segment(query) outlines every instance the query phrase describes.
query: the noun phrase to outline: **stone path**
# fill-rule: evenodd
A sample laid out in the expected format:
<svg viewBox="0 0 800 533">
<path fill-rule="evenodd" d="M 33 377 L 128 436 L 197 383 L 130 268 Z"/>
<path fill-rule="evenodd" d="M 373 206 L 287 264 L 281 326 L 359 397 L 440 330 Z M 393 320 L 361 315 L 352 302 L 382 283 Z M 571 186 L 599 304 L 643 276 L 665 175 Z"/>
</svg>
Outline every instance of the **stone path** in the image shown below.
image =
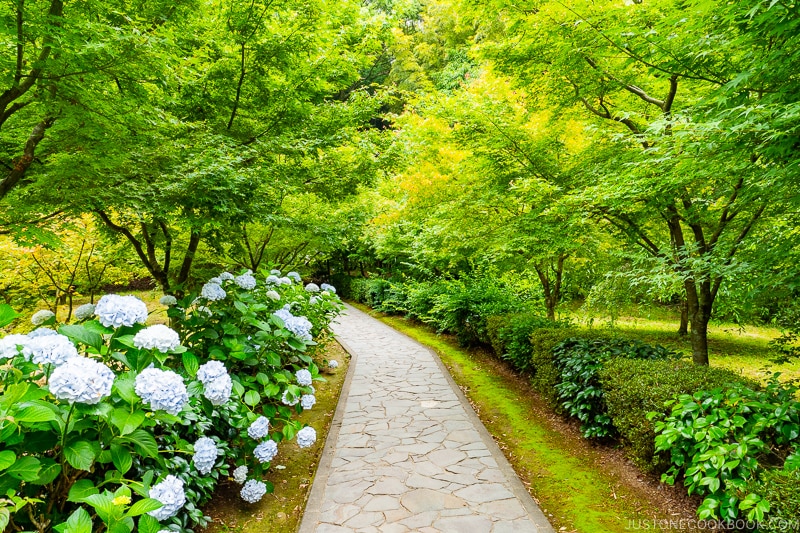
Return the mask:
<svg viewBox="0 0 800 533">
<path fill-rule="evenodd" d="M 337 337 L 353 358 L 300 528 L 300 533 L 439 532 L 490 533 L 549 533 L 553 530 L 436 356 L 425 347 L 354 308 L 350 307 L 334 327 Z"/>
</svg>

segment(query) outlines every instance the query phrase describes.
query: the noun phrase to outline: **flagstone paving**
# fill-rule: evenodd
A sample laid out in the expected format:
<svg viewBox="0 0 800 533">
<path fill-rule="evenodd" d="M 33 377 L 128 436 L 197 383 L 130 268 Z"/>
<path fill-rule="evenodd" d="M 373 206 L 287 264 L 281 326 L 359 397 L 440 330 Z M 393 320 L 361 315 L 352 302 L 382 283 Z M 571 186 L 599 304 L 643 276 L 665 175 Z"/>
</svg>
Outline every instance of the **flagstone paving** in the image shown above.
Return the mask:
<svg viewBox="0 0 800 533">
<path fill-rule="evenodd" d="M 350 306 L 334 325 L 336 336 L 351 355 L 351 365 L 300 528 L 300 533 L 445 532 L 485 533 L 549 533 L 553 530 L 436 356 L 429 349 Z"/>
</svg>

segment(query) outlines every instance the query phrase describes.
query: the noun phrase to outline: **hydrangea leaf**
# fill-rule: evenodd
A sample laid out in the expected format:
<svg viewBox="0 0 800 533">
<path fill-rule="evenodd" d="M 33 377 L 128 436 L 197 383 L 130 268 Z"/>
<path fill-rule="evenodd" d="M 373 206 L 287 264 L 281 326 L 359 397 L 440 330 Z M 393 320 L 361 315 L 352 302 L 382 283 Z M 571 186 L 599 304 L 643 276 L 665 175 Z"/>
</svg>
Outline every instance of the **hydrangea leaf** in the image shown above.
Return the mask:
<svg viewBox="0 0 800 533">
<path fill-rule="evenodd" d="M 111 445 L 111 453 L 112 461 L 116 469 L 123 475 L 127 473 L 132 466 L 133 462 L 130 450 L 116 443 Z"/>
<path fill-rule="evenodd" d="M 97 349 L 100 350 L 103 345 L 103 339 L 101 335 L 88 329 L 81 325 L 65 325 L 58 328 L 58 332 L 68 337 L 74 342 L 78 342 Z"/>
<path fill-rule="evenodd" d="M 124 408 L 116 408 L 113 412 L 110 418 L 111 423 L 120 430 L 120 435 L 122 436 L 130 434 L 141 426 L 145 419 L 145 412 L 138 410 L 131 412 Z"/>
<path fill-rule="evenodd" d="M 130 517 L 139 516 L 162 507 L 162 503 L 156 499 L 150 498 L 145 498 L 134 503 L 127 512 L 126 515 Z"/>
<path fill-rule="evenodd" d="M 92 533 L 92 521 L 88 512 L 81 507 L 75 510 L 66 521 L 66 526 L 62 531 L 62 533 Z"/>
<path fill-rule="evenodd" d="M 96 457 L 95 450 L 89 442 L 84 440 L 78 440 L 70 443 L 65 446 L 63 452 L 68 463 L 75 468 L 79 470 L 90 471 Z"/>
<path fill-rule="evenodd" d="M 4 327 L 21 315 L 15 312 L 11 306 L 7 304 L 0 304 L 0 328 Z"/>
<path fill-rule="evenodd" d="M 41 465 L 38 458 L 28 456 L 17 459 L 15 463 L 8 468 L 4 473 L 23 481 L 32 482 L 38 478 Z"/>
<path fill-rule="evenodd" d="M 93 483 L 90 479 L 81 479 L 74 483 L 70 488 L 67 501 L 74 502 L 83 502 L 89 496 L 100 493 Z"/>
<path fill-rule="evenodd" d="M 4 470 L 13 465 L 16 460 L 16 456 L 14 452 L 10 450 L 5 450 L 0 453 L 0 471 Z"/>
<path fill-rule="evenodd" d="M 184 367 L 189 375 L 193 377 L 196 375 L 199 368 L 199 360 L 195 355 L 190 352 L 182 352 L 182 360 Z"/>
<path fill-rule="evenodd" d="M 50 483 L 58 477 L 62 470 L 62 466 L 52 459 L 46 457 L 41 460 L 41 468 L 37 479 L 31 482 L 32 483 L 38 485 L 46 485 Z"/>
</svg>

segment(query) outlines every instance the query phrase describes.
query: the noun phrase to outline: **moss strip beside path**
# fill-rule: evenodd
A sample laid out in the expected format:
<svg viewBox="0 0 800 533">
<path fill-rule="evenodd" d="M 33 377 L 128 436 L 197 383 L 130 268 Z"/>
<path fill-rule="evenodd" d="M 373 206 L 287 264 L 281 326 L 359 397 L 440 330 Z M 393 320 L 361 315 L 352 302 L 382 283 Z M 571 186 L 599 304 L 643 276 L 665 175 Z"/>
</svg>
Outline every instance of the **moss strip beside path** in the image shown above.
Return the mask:
<svg viewBox="0 0 800 533">
<path fill-rule="evenodd" d="M 586 533 L 621 533 L 641 526 L 645 520 L 667 518 L 668 514 L 654 506 L 645 494 L 626 485 L 618 475 L 603 468 L 603 456 L 582 443 L 576 446 L 570 438 L 553 429 L 551 424 L 531 403 L 536 401 L 527 397 L 514 380 L 496 373 L 486 356 L 467 352 L 423 326 L 414 325 L 401 318 L 383 316 L 373 312 L 376 318 L 435 350 L 469 398 L 489 431 L 495 438 L 522 480 L 557 529 Z M 366 308 L 357 306 L 368 313 Z"/>
</svg>

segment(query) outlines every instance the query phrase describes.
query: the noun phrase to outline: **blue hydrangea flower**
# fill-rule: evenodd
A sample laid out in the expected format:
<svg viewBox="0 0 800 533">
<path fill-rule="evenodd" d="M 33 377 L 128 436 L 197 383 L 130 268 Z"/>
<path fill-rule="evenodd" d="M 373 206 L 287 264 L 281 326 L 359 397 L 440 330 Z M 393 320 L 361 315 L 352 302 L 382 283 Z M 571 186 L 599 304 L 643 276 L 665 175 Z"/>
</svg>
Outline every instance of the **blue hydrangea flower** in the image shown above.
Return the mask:
<svg viewBox="0 0 800 533">
<path fill-rule="evenodd" d="M 300 448 L 306 448 L 312 446 L 316 441 L 316 433 L 314 429 L 310 426 L 306 426 L 299 431 L 296 435 L 297 443 Z"/>
<path fill-rule="evenodd" d="M 27 335 L 11 334 L 0 339 L 0 359 L 7 359 L 12 358 L 20 354 L 20 350 L 24 357 L 28 360 L 30 360 L 31 354 L 31 350 L 27 345 L 30 339 Z"/>
<path fill-rule="evenodd" d="M 255 503 L 261 500 L 261 499 L 266 493 L 266 485 L 262 482 L 252 479 L 247 481 L 241 490 L 240 493 L 241 498 L 249 503 Z"/>
<path fill-rule="evenodd" d="M 277 269 L 273 269 L 270 271 L 270 275 L 275 275 L 273 276 L 280 277 L 281 275 L 281 271 Z"/>
<path fill-rule="evenodd" d="M 90 318 L 94 315 L 95 311 L 95 304 L 87 303 L 80 306 L 75 310 L 74 315 L 77 320 L 81 321 L 86 320 Z"/>
<path fill-rule="evenodd" d="M 308 386 L 312 384 L 313 380 L 312 375 L 310 371 L 306 369 L 301 369 L 296 372 L 295 375 L 297 381 L 299 385 L 304 386 Z"/>
<path fill-rule="evenodd" d="M 338 368 L 339 365 L 338 361 L 334 360 L 330 360 L 328 364 L 328 366 L 330 369 L 334 369 Z"/>
<path fill-rule="evenodd" d="M 268 285 L 280 285 L 280 278 L 276 275 L 271 275 L 266 278 L 265 283 Z"/>
<path fill-rule="evenodd" d="M 239 484 L 243 484 L 246 480 L 249 471 L 247 465 L 242 465 L 233 470 L 233 480 Z"/>
<path fill-rule="evenodd" d="M 121 296 L 113 294 L 109 294 L 102 297 L 95 308 L 95 314 L 104 326 L 117 328 L 123 326 L 132 326 L 138 323 L 143 324 L 146 322 L 148 314 L 147 308 L 145 303 L 134 296 Z"/>
<path fill-rule="evenodd" d="M 232 378 L 227 374 L 225 374 L 204 384 L 204 396 L 209 400 L 212 405 L 219 406 L 226 404 L 230 399 L 232 388 Z"/>
<path fill-rule="evenodd" d="M 168 307 L 175 306 L 177 303 L 177 299 L 175 296 L 171 295 L 165 295 L 160 298 L 159 302 L 160 304 Z"/>
<path fill-rule="evenodd" d="M 204 385 L 220 377 L 220 376 L 228 374 L 227 369 L 222 362 L 215 360 L 211 360 L 199 366 L 197 373 L 197 379 L 203 383 Z"/>
<path fill-rule="evenodd" d="M 201 290 L 201 297 L 202 297 L 210 301 L 215 301 L 224 299 L 226 296 L 226 291 L 222 288 L 220 284 L 210 281 L 204 285 Z"/>
<path fill-rule="evenodd" d="M 315 305 L 319 303 L 319 302 L 323 300 L 320 297 L 316 296 L 311 296 L 309 300 L 309 302 L 311 305 Z"/>
<path fill-rule="evenodd" d="M 30 351 L 32 362 L 43 365 L 53 365 L 58 366 L 63 364 L 71 358 L 79 356 L 77 349 L 71 341 L 65 336 L 56 333 L 55 335 L 48 335 L 31 338 L 27 341 L 26 346 Z"/>
<path fill-rule="evenodd" d="M 268 433 L 270 421 L 264 416 L 260 416 L 249 426 L 247 431 L 250 438 L 257 440 L 264 438 Z"/>
<path fill-rule="evenodd" d="M 318 292 L 320 291 L 320 287 L 314 283 L 309 283 L 305 286 L 305 290 L 308 292 Z"/>
<path fill-rule="evenodd" d="M 213 468 L 217 458 L 219 451 L 215 443 L 211 438 L 205 437 L 201 437 L 195 442 L 194 447 L 193 463 L 199 472 L 204 475 L 210 473 Z"/>
<path fill-rule="evenodd" d="M 336 293 L 336 291 L 335 287 L 329 284 L 325 283 L 322 283 L 320 287 L 322 291 L 327 291 L 331 293 Z"/>
<path fill-rule="evenodd" d="M 302 278 L 298 272 L 293 271 L 286 274 L 287 277 L 297 282 L 301 282 Z"/>
<path fill-rule="evenodd" d="M 96 404 L 106 397 L 110 396 L 115 376 L 112 370 L 105 365 L 90 358 L 77 356 L 69 359 L 63 364 L 54 370 L 49 379 L 49 390 L 57 398 L 71 403 Z"/>
<path fill-rule="evenodd" d="M 284 405 L 291 406 L 295 406 L 299 401 L 299 397 L 294 397 L 293 399 L 289 399 L 289 391 L 288 389 L 283 392 L 282 396 L 281 401 Z"/>
<path fill-rule="evenodd" d="M 58 332 L 50 328 L 44 327 L 40 327 L 28 333 L 27 337 L 31 339 L 41 337 L 58 335 Z"/>
<path fill-rule="evenodd" d="M 274 441 L 270 440 L 266 440 L 257 446 L 254 450 L 254 456 L 262 463 L 271 462 L 277 454 L 278 450 L 277 445 Z"/>
<path fill-rule="evenodd" d="M 276 311 L 272 314 L 278 317 L 283 321 L 286 328 L 288 330 L 301 340 L 308 342 L 312 340 L 311 332 L 313 325 L 305 316 L 295 317 L 290 311 L 285 308 Z"/>
<path fill-rule="evenodd" d="M 166 353 L 177 348 L 180 344 L 180 339 L 178 333 L 165 325 L 161 324 L 158 324 L 148 327 L 140 331 L 133 337 L 133 345 L 140 349 L 153 350 L 158 350 L 159 352 Z"/>
<path fill-rule="evenodd" d="M 135 379 L 135 391 L 145 404 L 149 404 L 152 411 L 163 410 L 172 415 L 177 415 L 188 400 L 187 390 L 181 376 L 171 371 L 166 371 L 155 368 L 146 368 Z"/>
<path fill-rule="evenodd" d="M 311 394 L 306 394 L 301 396 L 300 401 L 301 406 L 305 410 L 309 410 L 315 405 L 316 401 L 315 396 Z"/>
<path fill-rule="evenodd" d="M 31 321 L 35 326 L 39 326 L 43 324 L 49 320 L 55 317 L 55 314 L 49 310 L 44 309 L 36 312 L 31 316 Z"/>
<path fill-rule="evenodd" d="M 236 277 L 234 281 L 237 285 L 243 289 L 247 290 L 251 290 L 255 288 L 257 284 L 257 280 L 250 271 L 246 272 L 246 273 Z"/>
<path fill-rule="evenodd" d="M 180 479 L 173 475 L 169 475 L 161 482 L 151 487 L 149 493 L 149 497 L 157 500 L 162 503 L 162 507 L 147 513 L 160 521 L 170 518 L 176 515 L 186 502 L 186 498 L 184 490 L 184 482 Z"/>
<path fill-rule="evenodd" d="M 227 272 L 222 272 L 217 278 L 221 281 L 229 281 L 234 280 L 234 275 L 229 272 L 225 271 Z"/>
</svg>

